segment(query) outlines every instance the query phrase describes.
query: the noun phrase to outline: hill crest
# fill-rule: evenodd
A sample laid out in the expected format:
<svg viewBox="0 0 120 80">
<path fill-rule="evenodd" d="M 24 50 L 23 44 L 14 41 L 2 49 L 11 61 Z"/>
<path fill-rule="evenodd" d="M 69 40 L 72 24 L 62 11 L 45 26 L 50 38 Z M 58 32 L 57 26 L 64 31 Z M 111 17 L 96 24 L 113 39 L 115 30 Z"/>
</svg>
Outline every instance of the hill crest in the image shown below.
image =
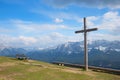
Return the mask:
<svg viewBox="0 0 120 80">
<path fill-rule="evenodd" d="M 15 58 L 0 57 L 0 80 L 119 80 L 120 78 L 120 76 L 116 75 L 114 75 L 110 74 L 91 71 L 86 72 L 79 68 L 74 68 L 62 66 L 59 66 L 47 63 L 31 60 L 27 61 L 22 61 L 14 59 Z"/>
</svg>

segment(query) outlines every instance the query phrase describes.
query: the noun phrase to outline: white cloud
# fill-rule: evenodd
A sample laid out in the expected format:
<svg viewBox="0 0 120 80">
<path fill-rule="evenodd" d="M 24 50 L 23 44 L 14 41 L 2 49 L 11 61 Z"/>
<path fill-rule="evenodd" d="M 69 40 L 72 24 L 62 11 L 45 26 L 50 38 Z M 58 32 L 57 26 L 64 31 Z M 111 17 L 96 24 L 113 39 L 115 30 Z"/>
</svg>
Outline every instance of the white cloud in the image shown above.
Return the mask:
<svg viewBox="0 0 120 80">
<path fill-rule="evenodd" d="M 111 11 L 106 13 L 103 15 L 104 20 L 105 19 L 106 20 L 113 19 L 118 17 L 119 14 L 120 13 Z"/>
<path fill-rule="evenodd" d="M 60 33 L 56 32 L 52 32 L 52 33 L 36 37 L 32 37 L 22 36 L 16 36 L 16 37 L 5 35 L 0 35 L 0 40 L 1 40 L 0 44 L 5 44 L 0 46 L 0 47 L 4 46 L 11 47 L 36 47 L 45 48 L 58 45 L 59 44 L 61 44 L 69 41 L 73 42 L 74 41 L 78 41 L 79 39 L 77 35 L 75 36 L 66 36 Z"/>
<path fill-rule="evenodd" d="M 119 36 L 120 28 L 120 21 L 119 23 L 120 19 L 120 16 L 118 12 L 117 12 L 112 11 L 108 12 L 101 16 L 96 17 L 98 16 L 96 16 L 95 21 L 97 21 L 97 23 L 94 23 L 94 19 L 92 20 L 88 18 L 87 20 L 89 20 L 87 21 L 92 23 L 88 23 L 88 27 L 91 26 L 99 28 L 98 29 L 98 31 L 94 32 L 92 32 L 88 33 L 88 39 L 91 40 L 108 40 L 109 41 L 118 40 L 119 42 L 120 38 L 120 34 Z"/>
<path fill-rule="evenodd" d="M 75 41 L 74 42 L 79 40 L 78 35 L 74 36 L 67 36 L 63 34 L 56 32 L 52 32 L 52 33 L 45 35 L 42 36 L 38 38 L 38 42 L 39 40 L 38 45 L 40 42 L 40 46 L 41 44 L 44 48 L 45 47 L 55 46 L 69 41 L 71 42 Z"/>
<path fill-rule="evenodd" d="M 30 21 L 14 20 L 10 20 L 10 24 L 7 27 L 9 28 L 10 27 L 12 28 L 8 29 L 5 27 L 1 27 L 4 29 L 6 29 L 1 31 L 4 33 L 1 33 L 6 35 L 2 36 L 4 35 L 0 35 L 1 39 L 0 37 L 1 43 L 4 43 L 5 45 L 17 47 L 32 47 L 36 46 L 41 47 L 48 47 L 50 45 L 55 45 L 66 42 L 69 40 L 73 39 L 71 38 L 66 36 L 62 34 L 57 32 L 58 31 L 66 30 L 64 31 L 66 31 L 70 29 L 71 31 L 71 28 L 67 27 L 69 26 L 58 24 L 43 24 L 35 23 Z M 6 33 L 6 30 L 9 30 L 11 31 L 9 32 L 10 34 Z M 76 38 L 72 38 L 74 39 Z M 31 37 L 28 37 L 29 36 Z"/>
<path fill-rule="evenodd" d="M 82 22 L 82 19 L 80 15 L 78 15 L 75 13 L 62 12 L 60 11 L 54 12 L 54 15 L 53 12 L 44 10 L 40 11 L 38 10 L 34 10 L 31 12 L 39 14 L 43 14 L 43 15 L 47 16 L 52 19 L 56 19 L 53 21 L 57 21 L 60 22 L 58 21 L 63 22 L 64 19 L 64 23 L 66 20 L 74 20 L 78 22 Z"/>
<path fill-rule="evenodd" d="M 89 18 L 88 16 L 86 22 L 88 26 L 89 27 L 94 27 L 95 25 L 94 21 L 96 21 L 100 18 L 99 17 L 93 16 L 89 16 Z"/>
<path fill-rule="evenodd" d="M 112 34 L 117 33 L 117 35 L 119 31 L 120 33 L 120 24 L 119 20 L 120 22 L 120 17 L 118 12 L 115 12 L 111 11 L 106 13 L 102 16 L 101 24 L 98 25 L 100 29 L 106 30 L 112 32 Z M 116 31 L 117 31 L 117 32 L 116 33 Z"/>
<path fill-rule="evenodd" d="M 29 21 L 15 20 L 10 21 L 14 24 L 13 25 L 20 29 L 23 29 L 25 31 L 38 31 L 51 30 L 63 29 L 67 29 L 68 27 L 65 25 L 58 24 L 60 25 L 56 24 L 58 25 L 54 24 L 42 24 L 36 23 Z M 60 19 L 55 20 L 58 22 L 62 22 L 62 20 Z"/>
<path fill-rule="evenodd" d="M 63 19 L 57 18 L 56 17 L 54 21 L 57 23 L 62 23 L 63 21 Z"/>
<path fill-rule="evenodd" d="M 33 43 L 34 44 L 37 43 L 37 39 L 33 37 L 19 36 L 15 37 L 6 35 L 0 35 L 0 40 L 1 40 L 0 44 L 3 44 L 4 46 L 11 47 L 29 47 L 33 46 L 34 47 Z"/>
<path fill-rule="evenodd" d="M 21 32 L 21 34 L 17 35 L 17 33 L 15 37 L 13 36 L 15 35 L 9 36 L 8 36 L 9 34 L 4 35 L 0 35 L 0 39 L 1 43 L 3 43 L 9 46 L 24 47 L 46 47 L 53 46 L 70 41 L 74 42 L 77 41 L 82 41 L 83 39 L 83 35 L 81 34 L 74 34 L 74 31 L 80 29 L 78 26 L 77 28 L 75 27 L 71 28 L 65 25 L 57 24 L 42 24 L 36 23 L 29 21 L 15 20 L 11 20 L 12 27 L 14 26 L 13 30 L 16 34 L 16 30 L 18 32 L 22 31 Z M 88 33 L 88 40 L 98 40 L 102 39 L 114 41 L 112 40 L 120 40 L 120 34 L 119 36 L 120 28 L 120 17 L 119 12 L 115 11 L 116 12 L 112 11 L 106 13 L 101 16 L 93 16 L 87 17 L 87 24 L 88 28 L 95 27 L 97 27 L 99 31 L 93 32 Z M 8 29 L 3 27 L 2 26 L 3 30 L 4 31 L 0 31 L 6 33 Z M 83 24 L 83 20 L 81 17 L 79 22 Z M 65 18 L 72 19 L 68 17 L 67 17 Z M 25 35 L 28 33 L 30 35 Z M 64 18 L 59 18 L 62 19 Z M 44 33 L 45 31 L 45 35 Z M 31 34 L 32 32 L 32 36 Z M 76 19 L 77 21 L 77 18 Z"/>
<path fill-rule="evenodd" d="M 101 16 L 93 16 L 87 17 L 87 27 L 90 28 L 97 27 L 98 28 L 98 32 L 101 32 L 99 33 L 103 32 L 108 34 L 113 35 L 115 36 L 116 35 L 114 34 L 119 35 L 120 29 L 120 24 L 119 20 L 120 22 L 120 17 L 119 12 L 115 11 L 111 11 L 107 12 Z"/>
<path fill-rule="evenodd" d="M 76 4 L 80 6 L 91 7 L 104 8 L 106 7 L 114 9 L 112 8 L 120 8 L 120 7 L 119 3 L 120 5 L 120 0 L 113 0 L 115 1 L 111 0 L 46 0 L 44 1 L 48 3 L 46 4 L 53 5 L 51 6 L 62 8 L 66 6 L 72 5 L 76 5 Z"/>
<path fill-rule="evenodd" d="M 36 39 L 32 37 L 19 36 L 19 38 L 18 39 L 26 45 L 29 45 L 37 42 L 37 39 Z"/>
<path fill-rule="evenodd" d="M 88 35 L 88 39 L 91 40 L 106 40 L 111 41 L 118 40 L 119 42 L 120 38 L 120 35 L 115 35 L 107 34 L 95 33 L 90 33 L 92 34 Z"/>
</svg>

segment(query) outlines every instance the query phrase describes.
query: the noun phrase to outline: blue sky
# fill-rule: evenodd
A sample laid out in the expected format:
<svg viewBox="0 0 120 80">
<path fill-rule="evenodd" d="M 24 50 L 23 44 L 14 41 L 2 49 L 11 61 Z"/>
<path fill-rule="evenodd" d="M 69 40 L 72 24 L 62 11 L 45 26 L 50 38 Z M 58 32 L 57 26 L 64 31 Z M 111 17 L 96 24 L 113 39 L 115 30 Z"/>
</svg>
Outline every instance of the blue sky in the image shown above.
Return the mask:
<svg viewBox="0 0 120 80">
<path fill-rule="evenodd" d="M 100 30 L 94 32 L 88 33 L 88 41 L 98 40 L 102 40 L 103 39 L 111 41 L 116 40 L 120 40 L 120 34 L 119 36 L 120 28 L 120 0 L 70 0 L 0 0 L 0 41 L 1 47 L 3 46 L 16 47 L 35 47 L 44 48 L 54 46 L 63 43 L 67 42 L 71 42 L 82 41 L 83 39 L 83 34 L 75 34 L 74 31 L 78 30 L 83 29 L 83 17 L 87 17 L 87 27 L 90 28 L 96 27 Z"/>
</svg>

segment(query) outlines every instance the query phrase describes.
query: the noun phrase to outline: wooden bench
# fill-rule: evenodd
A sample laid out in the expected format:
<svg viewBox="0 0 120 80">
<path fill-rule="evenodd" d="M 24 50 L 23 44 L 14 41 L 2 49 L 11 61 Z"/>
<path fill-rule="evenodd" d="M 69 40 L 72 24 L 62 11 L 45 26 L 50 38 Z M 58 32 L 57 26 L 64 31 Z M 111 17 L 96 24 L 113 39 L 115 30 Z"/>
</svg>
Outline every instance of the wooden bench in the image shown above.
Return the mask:
<svg viewBox="0 0 120 80">
<path fill-rule="evenodd" d="M 28 57 L 25 56 L 25 54 L 16 54 L 16 59 L 21 60 L 28 60 Z"/>
</svg>

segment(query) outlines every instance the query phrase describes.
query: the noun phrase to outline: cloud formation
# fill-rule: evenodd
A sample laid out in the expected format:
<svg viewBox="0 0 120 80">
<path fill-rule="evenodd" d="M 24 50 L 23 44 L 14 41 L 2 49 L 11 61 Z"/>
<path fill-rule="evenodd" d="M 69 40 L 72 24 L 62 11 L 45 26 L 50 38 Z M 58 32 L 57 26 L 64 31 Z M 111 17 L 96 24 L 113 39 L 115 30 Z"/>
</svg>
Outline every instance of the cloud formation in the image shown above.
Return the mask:
<svg viewBox="0 0 120 80">
<path fill-rule="evenodd" d="M 56 23 L 62 23 L 63 21 L 63 19 L 57 18 L 54 20 Z"/>
<path fill-rule="evenodd" d="M 10 21 L 12 25 L 13 26 L 17 29 L 23 32 L 24 34 L 24 32 L 27 33 L 33 32 L 32 33 L 36 32 L 34 33 L 38 32 L 39 34 L 39 32 L 50 31 L 60 30 L 65 29 L 69 29 L 69 27 L 65 25 L 59 24 L 47 24 L 49 23 L 43 24 L 37 23 L 29 21 L 17 20 L 13 20 L 15 19 L 11 20 Z M 57 19 L 57 22 L 62 22 L 62 19 Z"/>
<path fill-rule="evenodd" d="M 55 7 L 63 7 L 71 5 L 76 5 L 77 4 L 79 6 L 94 7 L 103 8 L 107 7 L 110 8 L 120 8 L 120 4 L 119 6 L 120 2 L 120 0 L 45 0 L 46 3 Z"/>
<path fill-rule="evenodd" d="M 43 48 L 53 46 L 70 41 L 74 42 L 77 41 L 82 41 L 83 39 L 83 35 L 81 34 L 74 34 L 74 31 L 81 29 L 82 25 L 81 27 L 68 27 L 69 23 L 68 25 L 58 24 L 42 24 L 29 21 L 17 20 L 10 20 L 9 25 L 7 23 L 7 25 L 4 24 L 4 25 L 0 25 L 0 32 L 1 30 L 0 41 L 1 41 L 0 44 L 3 43 L 6 45 L 10 46 L 23 47 L 38 47 Z M 111 11 L 107 12 L 101 16 L 93 16 L 87 17 L 87 26 L 88 28 L 97 27 L 99 31 L 88 33 L 88 39 L 91 40 L 98 40 L 102 39 L 114 41 L 112 40 L 120 40 L 120 34 L 119 36 L 120 28 L 120 17 L 119 12 L 115 11 Z M 79 23 L 82 24 L 83 24 L 83 20 L 81 17 Z M 3 33 L 7 35 L 2 35 Z M 13 34 L 8 34 L 8 33 L 12 33 Z M 5 26 L 7 26 L 8 25 L 9 26 L 7 27 Z M 20 34 L 15 34 L 18 33 Z"/>
<path fill-rule="evenodd" d="M 17 37 L 5 35 L 0 35 L 0 38 L 1 42 L 0 43 L 0 47 L 17 47 L 15 48 L 24 47 L 29 47 L 27 48 L 33 47 L 31 48 L 35 47 L 40 48 L 44 48 L 53 47 L 59 44 L 61 44 L 69 41 L 74 42 L 79 40 L 79 38 L 76 34 L 76 36 L 66 36 L 60 33 L 56 32 L 52 32 L 52 33 L 44 35 L 42 35 L 37 37 L 31 36 L 33 37 L 23 36 L 15 36 Z"/>
<path fill-rule="evenodd" d="M 82 19 L 80 15 L 75 13 L 62 12 L 60 11 L 53 12 L 45 10 L 39 11 L 40 10 L 35 10 L 31 12 L 39 14 L 41 14 L 46 16 L 54 20 L 54 22 L 65 22 L 66 20 L 70 20 L 78 22 L 82 22 Z"/>
<path fill-rule="evenodd" d="M 98 26 L 100 29 L 109 31 L 111 33 L 108 33 L 113 35 L 114 34 L 119 34 L 120 30 L 119 26 L 120 28 L 120 24 L 119 20 L 120 22 L 120 17 L 118 12 L 117 11 L 115 12 L 111 11 L 106 13 L 102 16 L 100 17 L 99 18 L 100 24 L 95 25 Z"/>
<path fill-rule="evenodd" d="M 8 26 L 8 24 L 4 24 L 2 27 L 0 24 L 0 29 L 2 33 L 1 32 L 0 39 L 1 42 L 0 43 L 1 45 L 2 43 L 6 46 L 11 47 L 37 47 L 44 48 L 58 45 L 59 44 L 64 43 L 68 41 L 75 41 L 79 40 L 77 38 L 79 37 L 71 36 L 67 36 L 66 34 L 62 34 L 61 30 L 62 31 L 66 31 L 70 29 L 72 29 L 67 26 L 62 24 L 42 24 L 29 21 L 25 21 L 17 19 L 10 19 L 12 20 L 4 21 L 6 23 L 6 22 L 10 24 Z"/>
</svg>

